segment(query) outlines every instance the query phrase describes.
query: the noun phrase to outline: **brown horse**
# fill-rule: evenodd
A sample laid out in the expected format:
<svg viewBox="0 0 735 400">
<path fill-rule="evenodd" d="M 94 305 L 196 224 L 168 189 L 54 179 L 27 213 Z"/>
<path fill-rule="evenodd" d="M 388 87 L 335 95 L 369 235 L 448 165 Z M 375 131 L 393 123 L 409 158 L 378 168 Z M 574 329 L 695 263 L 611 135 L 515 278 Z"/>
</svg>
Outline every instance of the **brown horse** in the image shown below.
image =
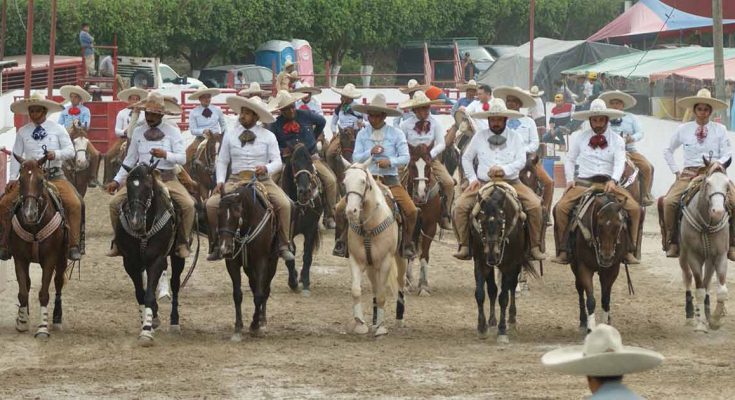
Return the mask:
<svg viewBox="0 0 735 400">
<path fill-rule="evenodd" d="M 83 199 L 86 194 L 88 185 L 93 176 L 91 155 L 88 149 L 92 145 L 88 137 L 88 132 L 79 124 L 78 120 L 74 120 L 73 124 L 68 130 L 69 134 L 74 146 L 75 154 L 75 158 L 63 162 L 63 169 L 65 175 L 76 189 Z"/>
<path fill-rule="evenodd" d="M 41 308 L 39 325 L 35 334 L 36 338 L 49 338 L 48 320 L 49 286 L 53 277 L 56 291 L 53 315 L 54 328 L 61 329 L 62 323 L 62 304 L 61 295 L 65 280 L 67 243 L 65 237 L 63 217 L 55 206 L 50 193 L 51 185 L 46 181 L 42 167 L 47 160 L 45 156 L 39 160 L 23 160 L 19 155 L 13 155 L 21 165 L 19 180 L 20 191 L 19 200 L 13 216 L 9 242 L 14 261 L 17 280 L 19 288 L 18 299 L 20 304 L 16 321 L 16 331 L 25 332 L 29 329 L 29 293 L 31 284 L 29 266 L 31 262 L 40 263 L 42 270 L 42 280 L 39 292 L 39 300 Z"/>
<path fill-rule="evenodd" d="M 357 131 L 351 127 L 347 128 L 339 128 L 339 132 L 338 136 L 333 137 L 328 148 L 332 149 L 337 148 L 337 152 L 327 150 L 326 157 L 327 164 L 330 168 L 334 172 L 339 183 L 339 189 L 342 196 L 345 193 L 343 181 L 344 181 L 344 171 L 347 168 L 343 159 L 347 161 L 347 163 L 352 163 L 352 157 L 356 140 Z"/>
<path fill-rule="evenodd" d="M 408 240 L 415 240 L 420 246 L 419 260 L 420 264 L 420 274 L 418 286 L 418 296 L 430 296 L 430 287 L 428 283 L 428 275 L 430 248 L 437 230 L 438 223 L 441 217 L 441 199 L 439 185 L 431 170 L 431 161 L 429 157 L 431 146 L 421 145 L 415 147 L 409 145 L 410 159 L 402 177 L 403 184 L 407 191 L 412 197 L 414 203 L 420 210 L 416 232 L 417 238 L 408 238 Z M 415 281 L 413 280 L 412 261 L 408 264 L 407 277 L 410 285 Z"/>
<path fill-rule="evenodd" d="M 203 203 L 210 195 L 215 185 L 215 181 L 216 159 L 222 139 L 222 134 L 206 133 L 205 140 L 201 142 L 195 152 L 192 160 L 187 160 L 185 169 L 188 173 L 198 185 L 198 199 Z"/>
</svg>

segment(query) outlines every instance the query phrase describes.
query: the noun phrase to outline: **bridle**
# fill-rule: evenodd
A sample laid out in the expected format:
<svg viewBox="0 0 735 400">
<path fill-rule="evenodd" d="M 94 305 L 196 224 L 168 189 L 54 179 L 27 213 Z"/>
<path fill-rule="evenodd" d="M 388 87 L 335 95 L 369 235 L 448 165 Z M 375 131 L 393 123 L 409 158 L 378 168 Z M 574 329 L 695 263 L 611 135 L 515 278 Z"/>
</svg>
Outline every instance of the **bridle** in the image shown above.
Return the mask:
<svg viewBox="0 0 735 400">
<path fill-rule="evenodd" d="M 618 201 L 614 201 L 606 197 L 609 201 L 597 209 L 590 213 L 590 218 L 591 224 L 590 228 L 592 232 L 591 239 L 594 250 L 597 263 L 601 267 L 609 266 L 611 263 L 604 262 L 601 258 L 599 235 L 597 231 L 598 221 L 596 217 L 602 213 L 607 208 L 615 205 L 619 205 Z M 622 207 L 618 210 L 617 214 L 620 223 L 615 238 L 616 239 L 613 246 L 613 257 L 617 253 L 619 244 L 621 244 L 620 235 L 625 229 L 626 225 Z"/>
<path fill-rule="evenodd" d="M 477 230 L 481 237 L 482 242 L 491 245 L 500 245 L 500 255 L 495 265 L 489 265 L 492 267 L 498 266 L 504 258 L 504 254 L 506 246 L 510 241 L 508 236 L 517 226 L 519 215 L 516 215 L 509 227 L 504 210 L 498 207 L 498 210 L 500 222 L 500 228 L 497 230 L 498 234 L 494 240 L 488 239 L 488 233 L 483 224 L 478 222 L 475 215 L 473 218 L 473 222 L 476 230 Z M 482 204 L 483 202 L 487 201 L 495 190 L 503 191 L 503 196 L 506 196 L 506 201 L 508 201 L 507 197 L 508 195 L 502 187 L 496 186 L 492 192 L 488 193 L 487 197 L 484 199 L 480 197 L 478 201 Z M 482 206 L 480 206 L 480 213 L 484 213 L 482 210 Z"/>
<path fill-rule="evenodd" d="M 244 219 L 242 213 L 239 217 L 235 230 L 224 227 L 220 227 L 217 231 L 220 236 L 224 235 L 228 235 L 232 237 L 234 242 L 237 246 L 237 250 L 232 255 L 231 259 L 235 259 L 239 255 L 241 256 L 242 264 L 246 266 L 247 260 L 247 246 L 260 236 L 267 224 L 272 218 L 273 212 L 272 208 L 267 208 L 262 218 L 255 227 L 251 227 L 245 233 Z M 224 204 L 229 208 L 229 201 L 242 202 L 240 196 L 245 194 L 244 190 L 222 196 L 220 205 Z M 253 192 L 253 199 L 256 200 L 256 188 L 252 183 L 255 182 L 255 177 L 251 182 Z"/>
<path fill-rule="evenodd" d="M 308 176 L 309 182 L 310 195 L 308 200 L 304 202 L 297 196 L 296 200 L 296 204 L 301 207 L 314 207 L 315 200 L 319 197 L 320 191 L 320 187 L 321 183 L 317 176 L 312 172 L 306 169 L 301 169 L 293 174 L 293 180 L 294 186 L 298 188 L 298 180 L 297 182 L 299 176 L 305 174 Z"/>
<path fill-rule="evenodd" d="M 710 235 L 718 232 L 728 226 L 729 222 L 729 215 L 726 211 L 720 220 L 714 223 L 705 220 L 701 213 L 692 211 L 688 206 L 683 207 L 683 216 L 687 221 L 700 235 L 704 248 L 705 258 L 708 258 L 711 248 Z M 723 196 L 723 203 L 727 203 L 727 193 L 722 191 L 715 191 L 709 194 L 709 186 L 705 183 L 703 188 L 700 191 L 697 196 L 706 199 L 707 206 L 712 203 L 712 199 L 716 196 Z M 716 171 L 721 173 L 721 171 Z"/>
</svg>

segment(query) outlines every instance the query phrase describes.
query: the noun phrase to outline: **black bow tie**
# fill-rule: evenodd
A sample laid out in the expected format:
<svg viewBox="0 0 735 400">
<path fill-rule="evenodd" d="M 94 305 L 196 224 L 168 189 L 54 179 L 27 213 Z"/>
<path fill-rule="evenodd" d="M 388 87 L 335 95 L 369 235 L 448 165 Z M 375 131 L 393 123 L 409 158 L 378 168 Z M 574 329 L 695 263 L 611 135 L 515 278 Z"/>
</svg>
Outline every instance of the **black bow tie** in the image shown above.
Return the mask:
<svg viewBox="0 0 735 400">
<path fill-rule="evenodd" d="M 149 141 L 158 141 L 162 140 L 165 136 L 165 135 L 161 130 L 156 127 L 147 130 L 144 134 L 145 139 Z"/>
<path fill-rule="evenodd" d="M 493 133 L 488 139 L 489 144 L 492 146 L 500 146 L 506 143 L 507 139 L 506 137 L 501 134 L 495 134 Z"/>
<path fill-rule="evenodd" d="M 202 111 L 202 115 L 206 118 L 210 118 L 212 115 L 212 111 L 207 107 Z"/>
<path fill-rule="evenodd" d="M 241 143 L 241 147 L 244 147 L 245 144 L 253 142 L 256 138 L 256 136 L 254 132 L 248 129 L 243 132 L 239 135 L 239 139 Z"/>
</svg>

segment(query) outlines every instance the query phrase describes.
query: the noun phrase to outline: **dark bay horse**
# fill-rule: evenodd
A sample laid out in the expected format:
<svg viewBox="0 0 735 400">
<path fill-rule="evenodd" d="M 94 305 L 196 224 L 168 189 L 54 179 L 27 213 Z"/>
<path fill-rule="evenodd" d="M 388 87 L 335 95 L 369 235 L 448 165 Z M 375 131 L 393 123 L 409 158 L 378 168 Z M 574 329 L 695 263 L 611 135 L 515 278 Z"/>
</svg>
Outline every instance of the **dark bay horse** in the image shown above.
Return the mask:
<svg viewBox="0 0 735 400">
<path fill-rule="evenodd" d="M 222 139 L 222 134 L 207 133 L 204 140 L 196 150 L 192 160 L 187 160 L 185 169 L 198 185 L 198 201 L 205 202 L 210 195 L 215 185 L 215 179 L 216 159 Z"/>
<path fill-rule="evenodd" d="M 132 168 L 122 165 L 129 173 L 126 183 L 127 199 L 121 207 L 120 220 L 116 230 L 116 241 L 119 251 L 123 258 L 124 268 L 132 280 L 141 316 L 142 329 L 139 335 L 139 344 L 145 347 L 153 344 L 153 333 L 160 323 L 158 319 L 158 306 L 156 300 L 156 289 L 162 274 L 167 268 L 167 255 L 171 258 L 172 272 L 170 283 L 172 291 L 170 322 L 171 332 L 180 332 L 178 308 L 178 297 L 185 260 L 175 255 L 173 249 L 176 235 L 177 215 L 171 200 L 165 192 L 165 187 L 159 180 L 156 162 L 150 165 L 140 164 Z M 146 288 L 143 287 L 143 272 L 146 272 Z"/>
<path fill-rule="evenodd" d="M 29 330 L 29 293 L 31 284 L 29 266 L 31 262 L 40 263 L 42 270 L 42 282 L 39 290 L 40 314 L 39 324 L 35 334 L 36 338 L 49 338 L 48 319 L 49 287 L 53 277 L 56 291 L 53 314 L 54 328 L 60 330 L 62 326 L 62 290 L 65 281 L 67 241 L 65 237 L 63 216 L 57 211 L 50 194 L 50 184 L 46 181 L 42 167 L 47 160 L 45 156 L 39 160 L 25 160 L 14 154 L 15 159 L 21 164 L 19 179 L 19 195 L 18 204 L 12 218 L 12 226 L 9 238 L 9 244 L 13 257 L 19 290 L 18 295 L 19 307 L 16 322 L 16 331 L 25 332 Z"/>
<path fill-rule="evenodd" d="M 218 211 L 219 235 L 221 253 L 226 260 L 226 266 L 232 282 L 236 317 L 234 333 L 231 340 L 240 342 L 243 325 L 241 306 L 242 301 L 241 278 L 241 268 L 246 273 L 253 296 L 254 310 L 250 330 L 253 335 L 263 335 L 267 325 L 266 308 L 271 288 L 271 282 L 276 272 L 278 259 L 277 252 L 277 227 L 274 213 L 266 204 L 256 187 L 257 183 L 252 182 L 239 187 L 231 193 L 222 193 L 220 207 Z"/>
<path fill-rule="evenodd" d="M 75 151 L 75 157 L 63 163 L 63 169 L 65 175 L 76 189 L 82 198 L 85 197 L 88 185 L 93 176 L 93 172 L 91 168 L 91 155 L 87 149 L 92 145 L 87 135 L 87 130 L 80 126 L 78 120 L 74 120 L 73 125 L 69 128 L 69 132 Z"/>
<path fill-rule="evenodd" d="M 299 276 L 295 268 L 295 261 L 285 261 L 289 272 L 288 286 L 294 291 L 298 290 L 298 282 L 302 283 L 302 293 L 305 297 L 310 295 L 310 268 L 312 264 L 314 250 L 318 250 L 320 242 L 319 221 L 323 211 L 321 191 L 321 182 L 316 174 L 309 152 L 303 144 L 297 143 L 292 150 L 289 163 L 285 166 L 281 181 L 281 185 L 286 193 L 294 202 L 295 206 L 292 210 L 293 229 L 292 236 L 304 235 L 304 244 L 303 265 Z"/>
<path fill-rule="evenodd" d="M 331 154 L 327 151 L 327 164 L 330 168 L 335 173 L 336 179 L 339 184 L 339 190 L 343 196 L 345 192 L 343 183 L 344 179 L 344 172 L 347 167 L 344 162 L 343 159 L 352 164 L 352 157 L 355 145 L 357 132 L 354 128 L 350 127 L 348 128 L 339 128 L 339 135 L 333 138 L 330 143 L 330 147 L 334 146 L 333 142 L 337 141 L 339 151 L 335 154 Z"/>
<path fill-rule="evenodd" d="M 440 189 L 437 179 L 433 175 L 431 169 L 431 162 L 429 155 L 432 147 L 424 145 L 414 146 L 409 146 L 410 160 L 402 177 L 403 185 L 411 196 L 415 205 L 420 209 L 420 221 L 417 225 L 416 233 L 420 251 L 419 257 L 420 271 L 418 286 L 418 293 L 421 297 L 430 295 L 430 287 L 428 281 L 428 274 L 431 245 L 437 231 L 437 227 L 442 213 Z M 413 262 L 409 261 L 407 272 L 408 283 L 413 283 Z"/>
<path fill-rule="evenodd" d="M 514 329 L 516 322 L 516 308 L 515 297 L 519 274 L 524 270 L 534 277 L 538 275 L 528 259 L 529 244 L 521 204 L 511 186 L 504 183 L 490 183 L 483 187 L 478 194 L 478 202 L 472 212 L 471 245 L 473 253 L 476 286 L 475 294 L 478 310 L 478 332 L 481 338 L 487 338 L 488 327 L 498 325 L 497 343 L 508 343 L 506 319 L 506 311 L 508 307 L 508 324 Z M 485 318 L 484 309 L 486 289 L 490 302 L 489 319 Z M 500 317 L 498 322 L 495 316 L 495 303 L 497 297 L 500 308 Z M 495 281 L 495 269 L 500 272 L 500 294 Z"/>
</svg>

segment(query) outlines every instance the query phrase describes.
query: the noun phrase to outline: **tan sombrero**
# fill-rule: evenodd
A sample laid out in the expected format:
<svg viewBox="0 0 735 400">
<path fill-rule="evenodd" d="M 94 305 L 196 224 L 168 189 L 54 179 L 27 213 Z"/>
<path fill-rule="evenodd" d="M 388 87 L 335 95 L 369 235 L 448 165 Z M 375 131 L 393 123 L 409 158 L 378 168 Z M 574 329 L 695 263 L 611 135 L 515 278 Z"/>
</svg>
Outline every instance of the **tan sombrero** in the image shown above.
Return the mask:
<svg viewBox="0 0 735 400">
<path fill-rule="evenodd" d="M 251 98 L 245 98 L 240 96 L 232 95 L 226 98 L 226 101 L 231 110 L 236 114 L 240 115 L 242 108 L 246 108 L 252 111 L 258 115 L 260 121 L 264 123 L 270 123 L 275 122 L 275 118 L 272 114 L 267 105 L 259 97 L 255 96 Z"/>
<path fill-rule="evenodd" d="M 218 89 L 216 88 L 204 88 L 196 91 L 190 94 L 187 98 L 189 100 L 196 100 L 200 98 L 201 96 L 205 95 L 209 95 L 213 97 L 220 94 L 222 92 Z"/>
<path fill-rule="evenodd" d="M 495 98 L 500 98 L 507 102 L 507 96 L 512 96 L 516 97 L 521 100 L 522 104 L 521 107 L 526 108 L 533 107 L 536 103 L 533 97 L 529 93 L 522 89 L 518 87 L 503 86 L 499 86 L 493 90 L 492 96 Z"/>
<path fill-rule="evenodd" d="M 420 85 L 416 79 L 411 79 L 407 82 L 407 86 L 403 87 L 400 87 L 399 90 L 401 93 L 408 94 L 413 93 L 417 91 L 423 91 L 428 88 L 428 85 Z"/>
<path fill-rule="evenodd" d="M 46 99 L 43 95 L 37 92 L 33 92 L 28 99 L 20 99 L 12 103 L 10 107 L 11 112 L 22 115 L 28 115 L 28 108 L 32 106 L 40 106 L 46 108 L 47 113 L 58 112 L 64 109 L 62 105 L 51 100 Z"/>
<path fill-rule="evenodd" d="M 332 86 L 331 90 L 340 95 L 355 99 L 362 97 L 362 93 L 358 91 L 353 83 L 347 83 L 342 89 L 333 87 Z"/>
<path fill-rule="evenodd" d="M 551 351 L 543 355 L 541 360 L 543 365 L 554 371 L 567 374 L 598 377 L 619 376 L 648 370 L 656 367 L 665 359 L 660 353 L 642 348 L 630 346 L 624 346 L 619 332 L 614 328 L 605 324 L 600 324 L 591 331 L 585 339 L 584 345 L 567 347 Z"/>
<path fill-rule="evenodd" d="M 538 90 L 540 89 L 535 85 L 531 87 L 531 88 L 529 91 L 530 96 L 535 98 L 536 97 L 540 97 L 546 92 Z"/>
<path fill-rule="evenodd" d="M 146 90 L 136 87 L 132 87 L 118 92 L 117 97 L 120 101 L 128 102 L 131 96 L 137 96 L 141 99 L 146 98 L 148 93 Z"/>
<path fill-rule="evenodd" d="M 524 115 L 517 111 L 507 109 L 504 99 L 493 97 L 488 104 L 490 105 L 488 111 L 477 112 L 470 115 L 473 118 L 480 119 L 484 119 L 492 117 L 520 118 Z"/>
<path fill-rule="evenodd" d="M 290 80 L 298 80 L 300 79 L 297 70 L 296 72 L 295 70 L 288 74 L 287 75 Z"/>
<path fill-rule="evenodd" d="M 267 107 L 271 112 L 280 110 L 291 105 L 304 98 L 308 94 L 304 93 L 290 93 L 285 90 L 280 90 L 274 98 L 272 98 Z"/>
<path fill-rule="evenodd" d="M 257 82 L 252 82 L 247 89 L 243 89 L 237 93 L 241 96 L 266 96 L 270 95 L 271 91 L 262 90 L 260 84 Z"/>
<path fill-rule="evenodd" d="M 300 87 L 293 90 L 292 91 L 292 92 L 303 93 L 308 93 L 313 95 L 322 93 L 321 89 L 311 86 L 308 82 L 304 82 Z"/>
<path fill-rule="evenodd" d="M 618 90 L 604 92 L 597 97 L 604 101 L 609 107 L 609 102 L 614 99 L 622 101 L 624 105 L 624 109 L 630 108 L 636 105 L 637 101 L 634 97 L 627 93 Z"/>
<path fill-rule="evenodd" d="M 128 107 L 132 109 L 141 109 L 146 112 L 169 115 L 179 115 L 182 111 L 181 106 L 177 104 L 175 98 L 168 96 L 164 96 L 157 92 L 149 92 L 146 98 Z"/>
<path fill-rule="evenodd" d="M 687 109 L 693 108 L 696 104 L 706 104 L 712 107 L 713 111 L 720 110 L 728 108 L 728 104 L 722 101 L 711 96 L 711 92 L 707 89 L 703 88 L 698 91 L 696 96 L 692 96 L 683 98 L 677 101 L 677 106 L 682 108 Z"/>
<path fill-rule="evenodd" d="M 469 80 L 466 84 L 461 84 L 456 87 L 460 91 L 465 91 L 473 89 L 476 90 L 480 87 L 479 86 L 476 81 L 477 80 L 471 79 L 473 80 Z"/>
<path fill-rule="evenodd" d="M 292 66 L 295 66 L 295 62 L 294 64 L 290 59 L 288 60 L 284 63 L 284 69 Z"/>
<path fill-rule="evenodd" d="M 471 118 L 465 109 L 458 109 L 453 116 L 456 126 L 459 132 L 463 132 L 469 130 L 475 133 L 478 129 L 476 124 L 473 118 Z"/>
<path fill-rule="evenodd" d="M 406 109 L 411 109 L 428 106 L 439 104 L 443 104 L 445 102 L 442 100 L 433 100 L 429 99 L 425 93 L 421 91 L 419 91 L 414 94 L 413 98 L 399 104 L 399 108 Z"/>
<path fill-rule="evenodd" d="M 377 93 L 373 98 L 370 103 L 366 104 L 361 104 L 353 106 L 353 110 L 361 113 L 366 114 L 370 112 L 375 112 L 384 113 L 389 116 L 397 117 L 403 115 L 400 111 L 394 108 L 388 106 L 385 97 L 382 93 Z"/>
<path fill-rule="evenodd" d="M 60 88 L 60 93 L 66 101 L 71 101 L 71 94 L 76 94 L 80 96 L 82 100 L 82 102 L 86 102 L 91 101 L 92 97 L 91 94 L 81 87 L 77 85 L 65 85 Z"/>
<path fill-rule="evenodd" d="M 572 118 L 576 120 L 585 121 L 592 117 L 601 116 L 605 116 L 611 119 L 621 118 L 626 114 L 622 111 L 616 110 L 608 108 L 604 100 L 598 98 L 594 100 L 590 103 L 590 109 L 585 111 L 573 112 Z"/>
</svg>

